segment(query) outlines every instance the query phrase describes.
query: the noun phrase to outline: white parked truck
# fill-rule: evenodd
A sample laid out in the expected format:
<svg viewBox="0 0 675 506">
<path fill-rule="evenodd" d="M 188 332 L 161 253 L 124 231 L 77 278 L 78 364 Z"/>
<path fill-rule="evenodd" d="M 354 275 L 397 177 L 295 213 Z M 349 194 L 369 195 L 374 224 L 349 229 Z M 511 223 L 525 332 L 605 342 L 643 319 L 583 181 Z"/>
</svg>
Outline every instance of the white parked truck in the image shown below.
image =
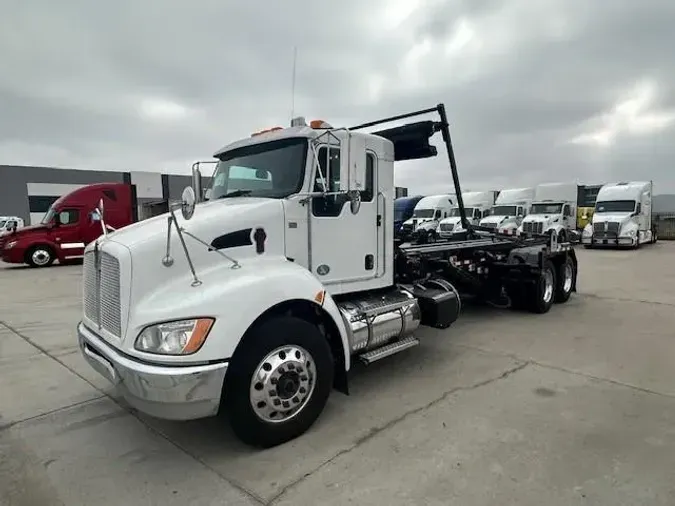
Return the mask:
<svg viewBox="0 0 675 506">
<path fill-rule="evenodd" d="M 402 239 L 407 240 L 416 237 L 421 234 L 424 236 L 433 235 L 440 220 L 449 215 L 453 205 L 453 195 L 449 194 L 443 194 L 424 197 L 415 206 L 412 217 L 404 222 L 402 228 Z"/>
<path fill-rule="evenodd" d="M 657 238 L 656 230 L 652 221 L 652 196 L 653 185 L 651 181 L 623 182 L 605 184 L 598 193 L 592 220 L 583 230 L 582 239 L 583 245 L 588 248 L 599 246 L 630 247 L 638 249 L 642 244 L 656 242 Z"/>
<path fill-rule="evenodd" d="M 517 235 L 517 230 L 524 217 L 528 214 L 530 206 L 534 198 L 535 189 L 531 187 L 519 188 L 502 190 L 497 197 L 488 217 L 484 218 L 480 221 L 479 226 L 485 229 L 494 230 L 501 234 L 510 235 Z"/>
<path fill-rule="evenodd" d="M 518 229 L 518 234 L 530 235 L 555 234 L 558 241 L 564 242 L 576 236 L 577 226 L 577 203 L 579 187 L 576 183 L 546 183 L 535 186 L 534 199 L 526 216 L 522 221 Z"/>
<path fill-rule="evenodd" d="M 467 220 L 473 225 L 478 225 L 483 218 L 489 215 L 492 208 L 499 193 L 498 191 L 474 191 L 462 193 Z M 464 231 L 461 224 L 460 210 L 458 206 L 453 206 L 449 213 L 449 217 L 445 218 L 440 221 L 436 231 L 437 236 L 444 239 L 451 238 Z"/>
<path fill-rule="evenodd" d="M 217 161 L 208 202 L 198 202 L 203 194 L 199 169 L 193 169 L 193 185 L 185 189 L 178 209 L 107 233 L 102 201 L 97 208 L 105 234 L 86 247 L 83 269 L 83 315 L 77 328 L 80 350 L 90 365 L 113 383 L 129 404 L 150 416 L 180 420 L 226 415 L 239 439 L 253 445 L 267 447 L 283 443 L 305 432 L 320 415 L 333 388 L 348 394 L 348 372 L 356 359 L 368 364 L 419 345 L 415 332 L 420 325 L 446 329 L 459 317 L 462 299 L 467 296 L 537 313 L 546 313 L 554 303 L 566 303 L 576 286 L 577 258 L 569 245 L 488 234 L 478 236 L 466 218 L 445 109 L 442 105 L 349 128 L 334 128 L 324 122 L 294 119 L 289 128 L 277 128 L 232 143 L 214 153 Z M 438 154 L 429 137 L 440 131 L 448 156 L 463 225 L 467 232 L 464 240 L 428 244 L 396 243 L 393 236 L 395 161 L 427 158 Z M 376 125 L 434 113 L 439 117 L 368 133 Z"/>
</svg>

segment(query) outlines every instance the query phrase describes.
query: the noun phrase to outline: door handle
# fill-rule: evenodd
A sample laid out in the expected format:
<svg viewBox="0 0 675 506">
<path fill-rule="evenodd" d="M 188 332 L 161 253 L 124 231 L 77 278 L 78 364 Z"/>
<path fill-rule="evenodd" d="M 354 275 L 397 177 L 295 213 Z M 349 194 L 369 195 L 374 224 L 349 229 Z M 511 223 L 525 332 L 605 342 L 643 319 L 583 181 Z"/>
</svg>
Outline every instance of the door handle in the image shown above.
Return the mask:
<svg viewBox="0 0 675 506">
<path fill-rule="evenodd" d="M 382 223 L 382 215 L 379 214 L 377 215 L 376 224 L 379 228 L 380 227 Z"/>
</svg>

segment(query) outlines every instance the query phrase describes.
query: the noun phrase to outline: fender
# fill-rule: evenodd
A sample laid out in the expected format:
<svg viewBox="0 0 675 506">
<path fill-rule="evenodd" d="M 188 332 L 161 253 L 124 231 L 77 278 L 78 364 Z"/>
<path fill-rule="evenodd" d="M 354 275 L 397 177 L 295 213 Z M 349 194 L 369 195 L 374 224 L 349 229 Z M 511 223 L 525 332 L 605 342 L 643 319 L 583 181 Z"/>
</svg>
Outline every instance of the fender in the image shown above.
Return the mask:
<svg viewBox="0 0 675 506">
<path fill-rule="evenodd" d="M 136 337 L 148 323 L 209 316 L 215 318 L 215 323 L 201 349 L 189 357 L 189 362 L 199 362 L 228 359 L 232 356 L 242 337 L 259 316 L 269 309 L 283 302 L 300 299 L 317 304 L 330 316 L 338 330 L 342 341 L 346 371 L 350 368 L 350 347 L 344 321 L 336 304 L 323 285 L 305 268 L 278 256 L 272 256 L 262 259 L 247 259 L 240 269 L 220 268 L 202 272 L 203 285 L 190 288 L 190 279 L 183 277 L 163 287 L 161 292 L 145 298 L 140 304 L 132 308 L 125 346 L 127 353 L 146 360 L 186 364 L 187 357 L 161 357 L 140 352 L 133 348 Z"/>
</svg>

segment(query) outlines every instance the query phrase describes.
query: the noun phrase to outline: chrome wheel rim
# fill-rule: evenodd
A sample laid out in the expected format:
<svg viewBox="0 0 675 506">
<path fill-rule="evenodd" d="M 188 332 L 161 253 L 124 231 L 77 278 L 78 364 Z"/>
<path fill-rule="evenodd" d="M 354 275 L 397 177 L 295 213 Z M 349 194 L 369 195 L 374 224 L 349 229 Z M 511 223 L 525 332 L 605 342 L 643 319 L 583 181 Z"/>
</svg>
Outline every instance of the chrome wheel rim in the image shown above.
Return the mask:
<svg viewBox="0 0 675 506">
<path fill-rule="evenodd" d="M 544 284 L 545 284 L 544 288 L 543 299 L 546 304 L 551 301 L 554 292 L 553 273 L 549 268 L 544 271 Z"/>
<path fill-rule="evenodd" d="M 564 268 L 564 277 L 563 288 L 565 292 L 569 292 L 570 291 L 572 287 L 573 275 L 573 270 L 572 265 L 568 264 L 566 264 Z"/>
<path fill-rule="evenodd" d="M 47 264 L 51 258 L 49 252 L 43 249 L 36 249 L 32 254 L 31 258 L 33 262 L 37 265 L 43 266 Z"/>
<path fill-rule="evenodd" d="M 296 416 L 304 409 L 312 395 L 316 381 L 316 366 L 313 358 L 308 351 L 298 345 L 288 345 L 277 348 L 268 354 L 258 365 L 253 375 L 250 386 L 250 401 L 255 414 L 261 419 L 269 423 L 278 423 L 285 422 Z"/>
</svg>

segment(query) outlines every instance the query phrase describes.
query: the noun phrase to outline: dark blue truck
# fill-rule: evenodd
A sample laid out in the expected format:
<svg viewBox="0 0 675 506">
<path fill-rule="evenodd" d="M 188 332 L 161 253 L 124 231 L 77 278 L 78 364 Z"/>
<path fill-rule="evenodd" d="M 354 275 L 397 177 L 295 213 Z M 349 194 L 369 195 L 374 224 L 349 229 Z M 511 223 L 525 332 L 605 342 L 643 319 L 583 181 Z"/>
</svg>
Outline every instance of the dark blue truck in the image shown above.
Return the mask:
<svg viewBox="0 0 675 506">
<path fill-rule="evenodd" d="M 402 226 L 405 221 L 412 217 L 414 209 L 417 204 L 424 196 L 418 195 L 417 196 L 397 198 L 394 202 L 394 238 L 401 238 Z"/>
</svg>

